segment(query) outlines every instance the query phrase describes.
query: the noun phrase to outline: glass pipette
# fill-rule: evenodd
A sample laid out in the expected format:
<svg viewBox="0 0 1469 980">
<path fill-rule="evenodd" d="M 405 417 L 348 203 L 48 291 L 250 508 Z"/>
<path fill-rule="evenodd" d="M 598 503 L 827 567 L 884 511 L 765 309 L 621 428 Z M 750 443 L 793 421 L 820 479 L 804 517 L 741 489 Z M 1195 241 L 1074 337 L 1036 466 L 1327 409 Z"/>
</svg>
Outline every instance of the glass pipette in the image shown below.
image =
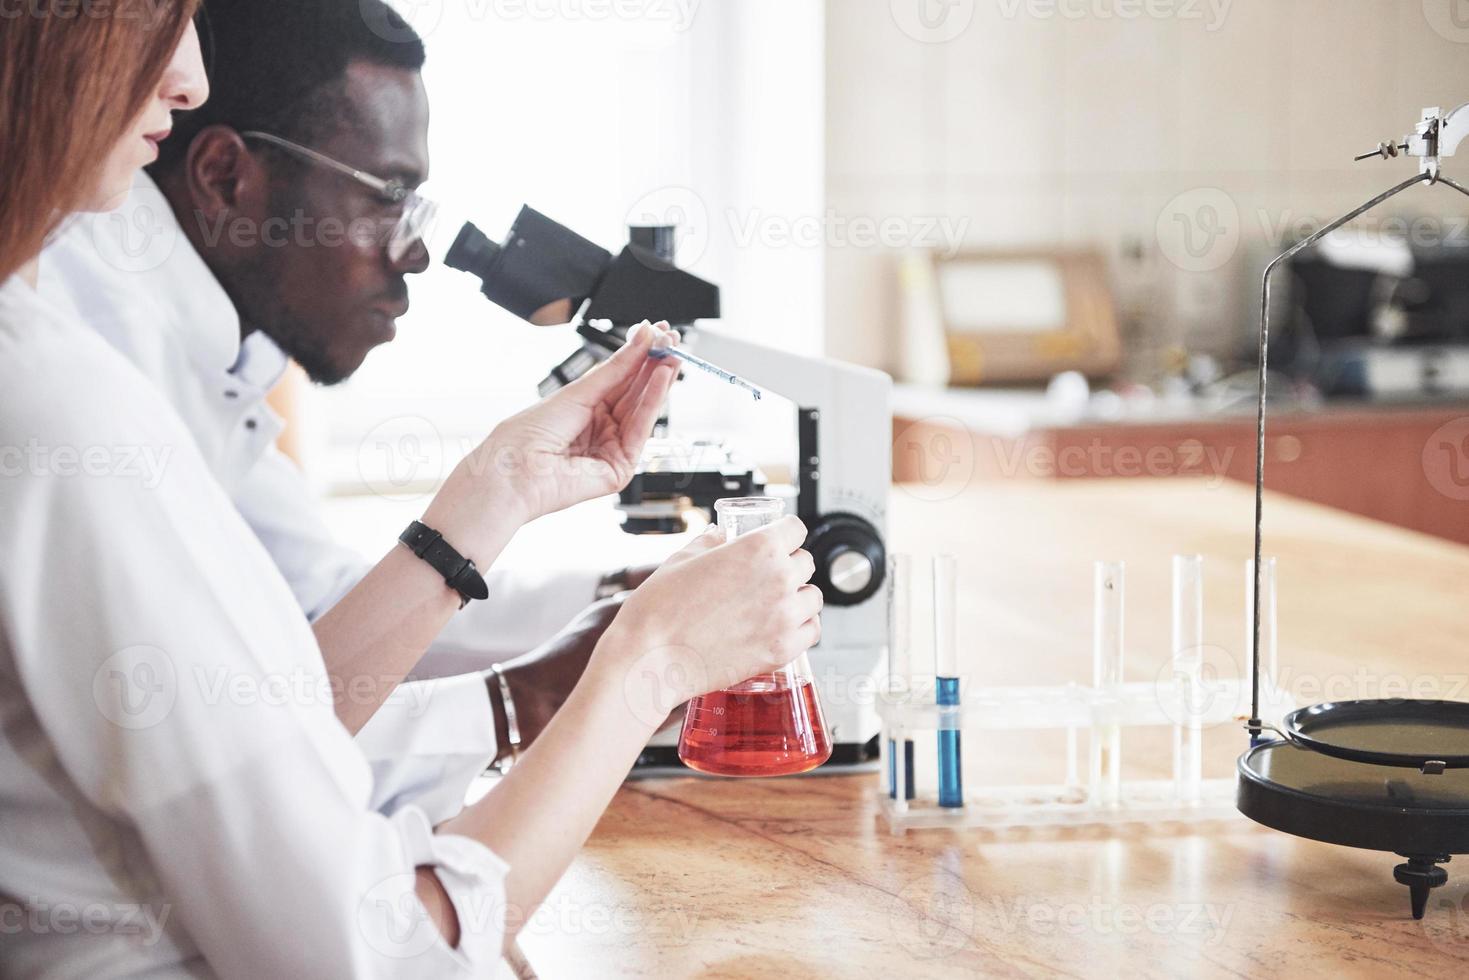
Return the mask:
<svg viewBox="0 0 1469 980">
<path fill-rule="evenodd" d="M 660 358 L 672 356 L 713 375 L 731 384 L 748 390 L 755 400 L 760 400 L 763 394 L 762 390 L 738 376 L 711 363 L 677 348 L 653 348 L 649 353 L 649 357 Z"/>
</svg>

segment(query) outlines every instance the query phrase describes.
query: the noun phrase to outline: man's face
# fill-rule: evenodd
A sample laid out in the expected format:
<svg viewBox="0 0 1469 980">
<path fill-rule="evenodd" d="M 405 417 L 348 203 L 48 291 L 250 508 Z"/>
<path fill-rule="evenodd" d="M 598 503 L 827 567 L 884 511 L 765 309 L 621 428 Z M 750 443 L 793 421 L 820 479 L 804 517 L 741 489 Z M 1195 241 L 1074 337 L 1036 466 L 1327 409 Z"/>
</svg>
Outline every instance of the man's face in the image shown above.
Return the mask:
<svg viewBox="0 0 1469 980">
<path fill-rule="evenodd" d="M 424 271 L 429 261 L 423 244 L 416 244 L 396 261 L 389 256 L 387 237 L 401 208 L 345 174 L 272 150 L 265 150 L 271 171 L 269 210 L 279 234 L 250 251 L 245 263 L 245 276 L 236 278 L 234 298 L 248 327 L 265 332 L 317 382 L 332 385 L 355 373 L 373 347 L 391 340 L 409 304 L 406 275 Z M 414 189 L 428 177 L 428 102 L 420 73 L 357 61 L 346 71 L 342 124 L 309 140 L 310 148 L 378 178 L 400 181 Z"/>
</svg>

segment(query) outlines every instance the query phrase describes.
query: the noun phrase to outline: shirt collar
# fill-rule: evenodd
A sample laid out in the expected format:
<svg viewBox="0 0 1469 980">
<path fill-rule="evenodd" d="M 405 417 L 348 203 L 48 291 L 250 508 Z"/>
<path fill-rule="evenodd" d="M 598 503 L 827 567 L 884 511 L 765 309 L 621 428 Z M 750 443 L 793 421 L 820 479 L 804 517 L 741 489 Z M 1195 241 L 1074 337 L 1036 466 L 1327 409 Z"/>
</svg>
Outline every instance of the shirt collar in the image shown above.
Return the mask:
<svg viewBox="0 0 1469 980">
<path fill-rule="evenodd" d="M 285 373 L 290 360 L 274 341 L 262 332 L 257 330 L 248 334 L 240 345 L 237 358 L 229 370 L 230 374 L 245 384 L 262 391 L 272 389 Z"/>
</svg>

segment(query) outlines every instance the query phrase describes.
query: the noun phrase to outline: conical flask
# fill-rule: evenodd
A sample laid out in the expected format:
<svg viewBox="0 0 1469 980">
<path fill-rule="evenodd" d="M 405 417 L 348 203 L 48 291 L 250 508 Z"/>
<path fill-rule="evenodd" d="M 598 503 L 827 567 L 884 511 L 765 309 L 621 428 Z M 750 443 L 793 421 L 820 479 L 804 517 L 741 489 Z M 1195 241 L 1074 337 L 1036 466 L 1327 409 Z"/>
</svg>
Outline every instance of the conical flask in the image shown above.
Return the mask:
<svg viewBox="0 0 1469 980">
<path fill-rule="evenodd" d="M 754 676 L 730 688 L 696 697 L 689 702 L 678 746 L 680 760 L 697 771 L 726 776 L 769 776 L 799 773 L 814 769 L 830 757 L 831 745 L 807 655 L 803 652 L 796 660 L 777 671 Z M 717 500 L 715 507 L 718 521 L 729 540 L 772 523 L 784 515 L 784 502 L 779 498 L 749 497 Z M 760 615 L 762 610 L 750 609 L 750 615 Z"/>
</svg>

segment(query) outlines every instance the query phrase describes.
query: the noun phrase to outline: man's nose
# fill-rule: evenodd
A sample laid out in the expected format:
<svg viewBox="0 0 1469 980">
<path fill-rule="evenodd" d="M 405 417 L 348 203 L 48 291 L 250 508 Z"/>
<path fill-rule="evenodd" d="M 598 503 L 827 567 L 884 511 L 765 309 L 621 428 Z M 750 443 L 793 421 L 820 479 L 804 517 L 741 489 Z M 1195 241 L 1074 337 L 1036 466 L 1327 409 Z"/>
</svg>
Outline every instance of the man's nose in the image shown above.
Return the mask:
<svg viewBox="0 0 1469 980">
<path fill-rule="evenodd" d="M 427 248 L 423 241 L 420 239 L 415 241 L 395 260 L 390 259 L 393 269 L 400 274 L 420 274 L 427 270 L 430 264 L 430 256 Z"/>
</svg>

